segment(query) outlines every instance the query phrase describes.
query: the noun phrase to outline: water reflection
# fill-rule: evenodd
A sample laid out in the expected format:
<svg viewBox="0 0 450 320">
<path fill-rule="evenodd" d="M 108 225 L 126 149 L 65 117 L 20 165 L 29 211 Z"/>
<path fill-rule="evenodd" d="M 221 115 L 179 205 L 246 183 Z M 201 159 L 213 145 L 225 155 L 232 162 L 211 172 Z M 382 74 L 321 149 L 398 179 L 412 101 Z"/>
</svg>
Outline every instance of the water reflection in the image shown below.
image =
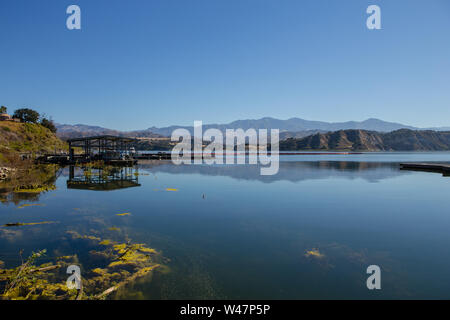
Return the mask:
<svg viewBox="0 0 450 320">
<path fill-rule="evenodd" d="M 67 181 L 67 189 L 76 189 L 100 191 L 108 191 L 141 186 L 138 180 L 139 173 L 137 169 L 133 167 L 114 167 L 110 166 L 94 167 L 81 167 L 77 168 L 74 166 L 69 166 L 69 178 Z"/>
<path fill-rule="evenodd" d="M 124 246 L 144 244 L 151 258 L 144 267 L 151 267 L 155 264 L 167 265 L 171 269 L 158 267 L 152 275 L 134 283 L 123 292 L 109 298 L 186 299 L 228 298 L 232 299 L 363 298 L 420 298 L 427 297 L 448 298 L 450 276 L 447 271 L 450 266 L 450 229 L 448 181 L 438 175 L 419 172 L 400 171 L 398 163 L 369 161 L 356 162 L 325 160 L 316 161 L 285 161 L 280 163 L 280 173 L 274 176 L 261 176 L 259 167 L 250 165 L 210 166 L 204 165 L 176 166 L 169 162 L 144 162 L 134 168 L 119 168 L 68 167 L 48 173 L 51 180 L 43 179 L 58 187 L 52 193 L 42 194 L 39 205 L 21 209 L 11 206 L 0 206 L 0 225 L 22 222 L 20 226 L 0 227 L 0 258 L 8 270 L 22 264 L 18 251 L 24 250 L 23 258 L 40 249 L 46 249 L 48 262 L 59 262 L 63 256 L 76 256 L 88 280 L 111 275 L 118 266 L 114 264 Z M 383 290 L 376 296 L 366 288 L 366 267 L 375 263 L 382 268 Z M 100 283 L 103 291 L 110 287 L 103 277 Z M 90 192 L 90 190 L 112 190 L 121 189 L 115 192 Z M 111 253 L 114 260 L 105 260 L 104 253 Z M 29 224 L 53 220 L 54 224 Z M 176 188 L 179 192 L 164 192 L 169 188 Z M 159 254 L 149 252 L 153 247 Z M 61 279 L 66 276 L 62 269 Z"/>
<path fill-rule="evenodd" d="M 18 170 L 9 180 L 0 182 L 0 202 L 4 204 L 12 203 L 18 205 L 26 201 L 39 201 L 40 196 L 44 193 L 56 189 L 55 183 L 61 171 L 59 167 L 52 165 L 40 165 Z"/>
<path fill-rule="evenodd" d="M 161 172 L 173 174 L 197 174 L 211 176 L 224 176 L 239 180 L 256 180 L 267 183 L 278 181 L 287 181 L 296 182 L 308 180 L 327 179 L 331 178 L 356 179 L 362 179 L 371 182 L 378 182 L 381 180 L 409 174 L 407 171 L 399 171 L 399 163 L 379 162 L 362 162 L 340 161 L 316 161 L 312 162 L 300 161 L 296 162 L 292 161 L 280 162 L 280 168 L 278 174 L 271 176 L 264 176 L 260 175 L 260 167 L 256 165 L 216 165 L 212 166 L 206 165 L 185 165 L 175 166 L 169 162 L 157 161 L 153 162 L 149 161 L 140 163 L 139 167 L 155 173 Z"/>
</svg>

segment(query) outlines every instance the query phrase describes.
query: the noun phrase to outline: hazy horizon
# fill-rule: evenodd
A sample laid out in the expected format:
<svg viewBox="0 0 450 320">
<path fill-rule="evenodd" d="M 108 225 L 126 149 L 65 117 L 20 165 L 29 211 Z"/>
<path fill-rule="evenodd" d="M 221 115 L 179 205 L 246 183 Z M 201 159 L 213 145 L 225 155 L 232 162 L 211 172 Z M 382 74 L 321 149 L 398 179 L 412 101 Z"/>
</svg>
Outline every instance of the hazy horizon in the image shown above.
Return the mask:
<svg viewBox="0 0 450 320">
<path fill-rule="evenodd" d="M 274 117 L 261 117 L 263 118 L 242 119 L 238 119 L 228 122 L 218 122 L 220 121 L 204 123 L 203 121 L 203 125 L 226 125 L 238 121 L 255 121 L 265 119 L 270 119 L 284 121 L 295 119 L 299 119 L 309 121 L 320 122 L 332 124 L 351 122 L 361 123 L 366 121 L 373 120 L 382 121 L 388 123 L 393 123 L 401 125 L 415 127 L 407 123 L 403 123 L 397 122 L 386 121 L 382 119 L 374 118 L 369 118 L 361 120 L 334 121 L 325 121 L 313 119 L 306 119 L 299 117 L 291 117 L 286 119 L 282 119 Z M 179 127 L 192 127 L 193 123 L 184 125 L 176 123 L 171 124 L 166 126 L 150 125 L 144 128 L 133 128 L 129 129 L 121 130 L 114 128 L 108 127 L 104 127 L 97 124 L 91 123 L 63 123 L 56 121 L 54 122 L 59 126 L 82 126 L 102 127 L 102 128 L 120 131 L 135 131 L 148 130 L 154 128 Z M 446 126 L 442 126 L 422 127 L 423 128 L 417 127 L 420 129 L 433 129 L 450 128 L 450 124 Z"/>
</svg>

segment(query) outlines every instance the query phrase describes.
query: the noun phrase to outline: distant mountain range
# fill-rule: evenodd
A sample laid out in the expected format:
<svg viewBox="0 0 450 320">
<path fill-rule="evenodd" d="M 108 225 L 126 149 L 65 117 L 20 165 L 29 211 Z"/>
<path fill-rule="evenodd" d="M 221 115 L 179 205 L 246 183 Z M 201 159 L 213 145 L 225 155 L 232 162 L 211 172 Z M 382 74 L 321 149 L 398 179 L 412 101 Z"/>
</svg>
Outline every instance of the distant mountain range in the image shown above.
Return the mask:
<svg viewBox="0 0 450 320">
<path fill-rule="evenodd" d="M 450 151 L 450 131 L 435 131 L 429 130 L 415 131 L 407 129 L 402 129 L 391 132 L 384 133 L 364 130 L 341 130 L 333 132 L 323 133 L 319 133 L 302 138 L 289 138 L 280 142 L 280 150 L 287 150 L 291 151 L 298 150 L 325 150 L 348 151 Z"/>
<path fill-rule="evenodd" d="M 286 120 L 282 120 L 266 117 L 255 120 L 239 120 L 226 124 L 203 124 L 203 131 L 213 127 L 224 132 L 227 129 L 236 129 L 241 128 L 245 130 L 250 128 L 259 129 L 280 129 L 280 139 L 285 139 L 290 137 L 301 138 L 317 133 L 323 133 L 340 130 L 357 129 L 381 132 L 390 132 L 401 129 L 422 130 L 432 130 L 441 131 L 450 130 L 450 127 L 446 128 L 419 128 L 398 123 L 388 122 L 377 119 L 368 119 L 364 121 L 333 122 L 313 121 L 297 118 L 293 118 Z M 65 139 L 70 138 L 106 134 L 137 137 L 159 137 L 163 136 L 170 137 L 174 129 L 183 128 L 193 133 L 193 126 L 172 126 L 159 128 L 153 127 L 143 130 L 130 131 L 124 132 L 100 127 L 81 124 L 73 125 L 61 124 L 57 124 L 58 136 Z"/>
<path fill-rule="evenodd" d="M 157 138 L 162 136 L 153 132 L 149 130 L 123 131 L 114 130 L 97 126 L 93 126 L 81 124 L 72 125 L 62 124 L 56 124 L 57 130 L 57 136 L 62 139 L 66 139 L 99 135 L 112 135 L 130 137 L 138 137 Z"/>
<path fill-rule="evenodd" d="M 223 131 L 227 129 L 236 129 L 241 128 L 245 130 L 250 128 L 259 129 L 278 129 L 282 132 L 289 132 L 292 136 L 300 132 L 306 134 L 310 131 L 318 131 L 325 132 L 350 129 L 358 129 L 383 132 L 390 132 L 395 130 L 404 129 L 419 130 L 419 128 L 398 123 L 387 122 L 377 119 L 369 119 L 360 122 L 354 121 L 332 123 L 328 122 L 306 120 L 298 118 L 293 118 L 286 120 L 282 120 L 266 117 L 255 120 L 239 120 L 226 124 L 204 124 L 203 129 L 215 128 Z M 170 126 L 161 128 L 153 127 L 146 130 L 165 136 L 170 136 L 174 129 L 183 128 L 193 132 L 193 126 Z M 436 130 L 450 130 L 450 128 L 426 128 Z"/>
</svg>

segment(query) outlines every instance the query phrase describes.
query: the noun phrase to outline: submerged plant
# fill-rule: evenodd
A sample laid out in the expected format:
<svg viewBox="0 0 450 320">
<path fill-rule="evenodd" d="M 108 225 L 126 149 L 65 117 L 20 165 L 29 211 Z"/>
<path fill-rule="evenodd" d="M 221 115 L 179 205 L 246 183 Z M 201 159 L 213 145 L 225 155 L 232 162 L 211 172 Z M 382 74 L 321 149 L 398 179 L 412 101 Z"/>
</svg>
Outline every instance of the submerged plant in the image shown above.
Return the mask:
<svg viewBox="0 0 450 320">
<path fill-rule="evenodd" d="M 320 253 L 318 249 L 314 248 L 310 250 L 307 250 L 305 254 L 306 257 L 323 258 L 324 256 L 324 254 Z"/>
<path fill-rule="evenodd" d="M 39 206 L 44 206 L 44 204 L 41 204 L 38 203 L 34 204 L 24 204 L 17 207 L 18 209 L 22 209 L 26 207 Z"/>
<path fill-rule="evenodd" d="M 128 212 L 127 213 L 115 214 L 118 216 L 127 216 L 132 214 Z"/>
<path fill-rule="evenodd" d="M 84 241 L 84 247 L 89 246 L 94 250 L 88 252 L 97 266 L 89 270 L 84 270 L 81 276 L 81 289 L 70 289 L 66 284 L 67 276 L 65 272 L 70 265 L 82 266 L 78 260 L 77 255 L 58 257 L 54 261 L 37 266 L 35 262 L 46 254 L 46 250 L 34 253 L 18 267 L 11 269 L 1 269 L 4 264 L 0 263 L 0 299 L 64 299 L 81 300 L 104 299 L 140 278 L 151 274 L 153 270 L 161 266 L 162 257 L 157 251 L 142 244 L 135 244 L 130 241 L 122 243 L 107 239 L 103 240 L 95 236 L 81 235 L 74 231 L 67 231 L 74 241 Z"/>
<path fill-rule="evenodd" d="M 61 262 L 54 264 L 49 263 L 38 266 L 34 265 L 35 261 L 47 254 L 45 249 L 36 253 L 32 253 L 28 259 L 18 267 L 10 270 L 0 270 L 0 289 L 1 283 L 5 283 L 3 287 L 3 292 L 0 296 L 1 299 L 25 300 L 44 299 L 74 299 L 77 295 L 77 290 L 71 290 L 63 283 L 54 283 L 51 281 L 54 276 L 50 271 L 54 271 L 62 267 Z"/>
<path fill-rule="evenodd" d="M 56 222 L 50 221 L 42 221 L 44 222 L 40 222 L 24 223 L 17 222 L 15 223 L 8 223 L 2 226 L 5 227 L 9 227 L 24 226 L 39 225 L 48 224 L 52 224 Z"/>
</svg>

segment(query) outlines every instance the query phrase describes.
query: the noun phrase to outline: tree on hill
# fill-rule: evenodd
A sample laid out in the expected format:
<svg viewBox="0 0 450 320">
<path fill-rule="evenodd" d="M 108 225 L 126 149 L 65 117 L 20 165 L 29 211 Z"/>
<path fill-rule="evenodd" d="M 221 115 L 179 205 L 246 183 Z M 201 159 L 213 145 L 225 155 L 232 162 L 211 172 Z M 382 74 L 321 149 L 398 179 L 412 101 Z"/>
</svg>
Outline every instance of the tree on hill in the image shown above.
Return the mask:
<svg viewBox="0 0 450 320">
<path fill-rule="evenodd" d="M 40 124 L 45 127 L 49 129 L 51 132 L 56 133 L 57 129 L 53 121 L 54 120 L 48 119 L 44 117 L 41 121 Z"/>
<path fill-rule="evenodd" d="M 0 114 L 7 113 L 7 107 L 3 106 L 1 106 L 0 109 Z"/>
<path fill-rule="evenodd" d="M 34 110 L 27 108 L 21 108 L 23 109 L 19 109 L 14 112 L 13 118 L 17 118 L 21 120 L 23 122 L 37 123 L 39 119 L 40 116 L 38 112 Z"/>
</svg>

